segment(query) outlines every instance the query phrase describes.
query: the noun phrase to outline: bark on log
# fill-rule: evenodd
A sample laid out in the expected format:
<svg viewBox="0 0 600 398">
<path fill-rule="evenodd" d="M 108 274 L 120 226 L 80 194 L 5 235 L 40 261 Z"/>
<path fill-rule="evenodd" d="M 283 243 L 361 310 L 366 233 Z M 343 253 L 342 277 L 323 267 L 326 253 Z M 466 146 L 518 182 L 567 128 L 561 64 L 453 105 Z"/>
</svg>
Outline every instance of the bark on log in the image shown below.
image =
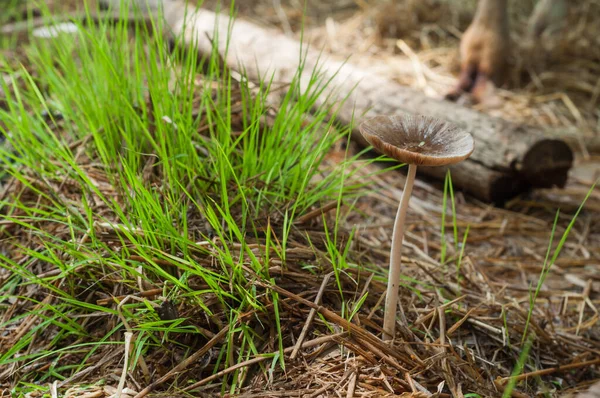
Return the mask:
<svg viewBox="0 0 600 398">
<path fill-rule="evenodd" d="M 469 159 L 451 167 L 452 179 L 455 186 L 483 200 L 500 203 L 530 189 L 556 186 L 563 187 L 573 160 L 573 152 L 563 140 L 546 138 L 543 130 L 528 126 L 517 125 L 499 118 L 495 118 L 450 102 L 430 98 L 421 93 L 393 82 L 370 71 L 357 68 L 350 63 L 329 57 L 314 49 L 308 49 L 299 42 L 277 31 L 263 28 L 243 20 L 236 20 L 228 35 L 230 20 L 229 15 L 218 15 L 210 11 L 187 9 L 180 1 L 166 0 L 164 4 L 164 13 L 167 24 L 175 36 L 182 35 L 187 44 L 195 43 L 201 53 L 210 54 L 213 45 L 218 45 L 219 52 L 229 67 L 236 70 L 241 64 L 249 77 L 255 79 L 272 75 L 276 81 L 291 81 L 300 65 L 300 54 L 304 51 L 304 70 L 300 81 L 305 88 L 312 76 L 313 70 L 318 69 L 325 80 L 331 80 L 320 101 L 349 97 L 339 109 L 338 118 L 347 124 L 361 115 L 407 113 L 429 115 L 450 121 L 471 132 L 475 141 L 475 151 Z M 419 172 L 438 178 L 445 176 L 446 168 L 432 167 L 421 167 Z M 364 144 L 362 137 L 356 130 L 353 138 Z M 212 39 L 215 31 L 219 32 L 217 41 Z M 224 52 L 229 39 L 228 52 Z"/>
</svg>

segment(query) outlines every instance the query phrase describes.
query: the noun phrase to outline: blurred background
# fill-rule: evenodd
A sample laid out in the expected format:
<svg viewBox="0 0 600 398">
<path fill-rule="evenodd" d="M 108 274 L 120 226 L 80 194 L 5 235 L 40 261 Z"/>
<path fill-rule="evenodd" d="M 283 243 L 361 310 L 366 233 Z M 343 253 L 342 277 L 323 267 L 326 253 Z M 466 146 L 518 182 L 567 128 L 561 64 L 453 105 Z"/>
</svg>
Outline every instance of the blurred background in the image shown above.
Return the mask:
<svg viewBox="0 0 600 398">
<path fill-rule="evenodd" d="M 477 4 L 474 0 L 238 0 L 233 7 L 237 16 L 268 28 L 275 28 L 290 36 L 298 37 L 302 34 L 314 45 L 343 58 L 350 57 L 350 62 L 373 70 L 402 84 L 416 88 L 431 96 L 443 97 L 455 84 L 459 68 L 458 48 L 461 36 L 472 20 Z M 600 0 L 582 0 L 570 3 L 566 17 L 534 40 L 527 36 L 528 22 L 536 5 L 536 0 L 510 0 L 508 4 L 511 36 L 508 79 L 497 93 L 499 100 L 493 102 L 493 106 L 472 104 L 466 101 L 465 106 L 474 106 L 485 112 L 515 121 L 548 127 L 576 129 L 582 137 L 597 137 L 600 126 Z M 0 0 L 0 26 L 39 15 L 38 1 Z M 84 2 L 80 0 L 49 0 L 43 3 L 55 12 L 65 13 L 81 8 Z M 232 0 L 207 0 L 196 2 L 209 9 L 229 11 Z M 86 1 L 93 5 L 96 0 Z"/>
</svg>

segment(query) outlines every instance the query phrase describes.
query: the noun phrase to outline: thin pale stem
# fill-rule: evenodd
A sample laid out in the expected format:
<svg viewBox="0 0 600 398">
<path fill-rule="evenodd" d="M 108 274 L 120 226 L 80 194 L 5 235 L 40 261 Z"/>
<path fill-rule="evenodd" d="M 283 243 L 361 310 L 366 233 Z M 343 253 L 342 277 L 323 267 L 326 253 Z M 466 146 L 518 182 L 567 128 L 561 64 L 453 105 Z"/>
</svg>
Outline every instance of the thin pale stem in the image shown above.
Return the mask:
<svg viewBox="0 0 600 398">
<path fill-rule="evenodd" d="M 395 220 L 392 238 L 389 273 L 386 297 L 383 328 L 384 330 L 383 340 L 391 340 L 395 335 L 396 316 L 398 300 L 398 290 L 401 272 L 401 252 L 404 230 L 406 215 L 416 173 L 417 166 L 409 164 L 407 177 Z"/>
</svg>

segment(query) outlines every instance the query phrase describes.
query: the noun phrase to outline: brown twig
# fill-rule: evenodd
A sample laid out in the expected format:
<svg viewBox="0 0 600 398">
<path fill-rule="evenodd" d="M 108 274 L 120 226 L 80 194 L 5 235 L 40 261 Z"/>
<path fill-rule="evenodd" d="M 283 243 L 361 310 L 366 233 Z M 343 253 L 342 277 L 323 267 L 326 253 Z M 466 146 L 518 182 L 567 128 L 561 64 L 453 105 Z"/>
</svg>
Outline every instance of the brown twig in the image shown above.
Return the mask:
<svg viewBox="0 0 600 398">
<path fill-rule="evenodd" d="M 155 288 L 157 289 L 153 289 L 136 293 L 129 295 L 124 295 L 107 298 L 97 300 L 96 303 L 98 305 L 107 305 L 116 302 L 120 302 L 128 296 L 145 297 L 143 298 L 159 295 L 164 291 L 160 288 Z"/>
<path fill-rule="evenodd" d="M 337 207 L 339 201 L 335 200 L 328 203 L 317 209 L 311 211 L 301 216 L 296 219 L 295 224 L 303 224 L 315 218 L 321 216 L 319 215 L 324 214 Z"/>
<path fill-rule="evenodd" d="M 498 379 L 497 383 L 505 384 L 507 382 L 511 380 L 521 381 L 531 377 L 541 376 L 550 374 L 558 372 L 563 372 L 568 370 L 575 369 L 600 364 L 600 358 L 595 358 L 597 359 L 576 363 L 545 369 L 543 369 L 515 376 L 511 376 Z"/>
<path fill-rule="evenodd" d="M 316 314 L 316 309 L 312 307 L 308 316 L 301 332 L 290 356 L 291 361 L 292 360 L 296 359 L 298 353 L 302 345 L 307 333 L 310 326 Z M 330 278 L 334 274 L 332 272 L 324 276 L 321 286 L 318 292 L 314 302 L 316 305 L 320 305 L 321 300 L 327 284 Z"/>
</svg>

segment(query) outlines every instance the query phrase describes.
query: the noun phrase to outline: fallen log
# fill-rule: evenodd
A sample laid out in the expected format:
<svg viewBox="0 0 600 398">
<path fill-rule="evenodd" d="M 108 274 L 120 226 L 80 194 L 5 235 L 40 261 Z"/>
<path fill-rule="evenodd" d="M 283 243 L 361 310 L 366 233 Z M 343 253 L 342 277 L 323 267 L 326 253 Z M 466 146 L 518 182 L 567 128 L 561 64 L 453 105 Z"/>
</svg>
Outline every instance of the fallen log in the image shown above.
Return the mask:
<svg viewBox="0 0 600 398">
<path fill-rule="evenodd" d="M 302 61 L 301 86 L 306 87 L 313 76 L 313 71 L 318 70 L 323 78 L 330 81 L 320 101 L 333 100 L 340 101 L 338 117 L 343 123 L 351 123 L 355 117 L 379 114 L 412 113 L 441 118 L 458 125 L 472 134 L 475 140 L 475 151 L 468 160 L 450 167 L 453 182 L 455 186 L 485 201 L 500 203 L 533 188 L 564 187 L 573 161 L 573 152 L 564 140 L 546 137 L 542 129 L 515 124 L 499 118 L 492 117 L 447 101 L 437 100 L 371 72 L 326 55 L 314 49 L 308 49 L 299 42 L 275 30 L 264 28 L 243 20 L 237 20 L 230 29 L 230 17 L 202 9 L 187 9 L 184 3 L 174 0 L 163 1 L 165 20 L 173 35 L 183 38 L 187 45 L 195 44 L 201 53 L 210 54 L 215 44 L 226 65 L 235 70 L 242 66 L 249 78 L 273 77 L 275 81 L 288 82 L 293 79 Z M 421 172 L 436 178 L 443 178 L 447 168 L 424 167 Z M 364 144 L 362 137 L 356 130 L 352 137 Z M 218 37 L 213 38 L 215 32 L 219 32 Z M 147 0 L 138 0 L 145 4 Z"/>
</svg>

